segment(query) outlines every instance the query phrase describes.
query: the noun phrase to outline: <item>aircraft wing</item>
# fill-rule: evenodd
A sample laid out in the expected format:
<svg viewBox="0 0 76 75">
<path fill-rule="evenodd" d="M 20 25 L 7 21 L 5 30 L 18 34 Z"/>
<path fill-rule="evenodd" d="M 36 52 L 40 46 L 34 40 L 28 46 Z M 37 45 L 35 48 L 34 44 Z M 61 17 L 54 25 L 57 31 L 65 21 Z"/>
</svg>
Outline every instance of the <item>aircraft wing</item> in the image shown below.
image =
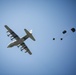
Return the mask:
<svg viewBox="0 0 76 75">
<path fill-rule="evenodd" d="M 20 39 L 18 35 L 11 29 L 6 25 L 5 24 L 5 28 L 9 31 L 6 32 L 9 32 L 12 36 L 14 38 L 17 40 Z"/>
<path fill-rule="evenodd" d="M 26 50 L 25 54 L 27 51 L 31 56 L 32 54 L 31 52 L 24 42 L 21 44 L 19 44 L 23 47 L 21 48 Z"/>
</svg>

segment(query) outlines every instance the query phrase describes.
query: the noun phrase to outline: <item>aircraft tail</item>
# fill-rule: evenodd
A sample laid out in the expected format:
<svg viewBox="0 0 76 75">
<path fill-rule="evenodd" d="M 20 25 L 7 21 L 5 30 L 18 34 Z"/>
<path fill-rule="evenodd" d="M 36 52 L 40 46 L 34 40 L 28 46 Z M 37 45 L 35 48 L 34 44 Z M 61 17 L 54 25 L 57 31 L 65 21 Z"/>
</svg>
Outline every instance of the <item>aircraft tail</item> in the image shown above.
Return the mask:
<svg viewBox="0 0 76 75">
<path fill-rule="evenodd" d="M 33 35 L 32 34 L 32 30 L 28 31 L 29 30 L 25 29 L 24 30 L 26 33 L 28 37 L 30 37 L 34 42 L 35 40 L 35 39 Z"/>
</svg>

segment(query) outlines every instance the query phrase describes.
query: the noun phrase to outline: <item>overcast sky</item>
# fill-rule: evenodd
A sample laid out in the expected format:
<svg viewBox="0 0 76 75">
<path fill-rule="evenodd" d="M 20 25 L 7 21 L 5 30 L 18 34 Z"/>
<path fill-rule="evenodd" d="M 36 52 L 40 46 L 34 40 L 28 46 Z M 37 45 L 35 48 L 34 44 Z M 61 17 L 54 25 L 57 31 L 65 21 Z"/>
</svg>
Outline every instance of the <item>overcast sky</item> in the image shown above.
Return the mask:
<svg viewBox="0 0 76 75">
<path fill-rule="evenodd" d="M 0 75 L 76 75 L 76 32 L 74 33 L 69 30 L 73 27 L 76 28 L 76 1 L 74 0 L 0 0 L 0 41 Z M 32 53 L 32 55 L 27 54 L 29 53 L 24 53 L 24 51 L 21 52 L 19 48 L 15 47 L 11 48 L 7 48 L 8 45 L 11 41 L 9 37 L 7 37 L 6 28 L 5 30 L 4 25 L 8 25 L 13 31 L 21 37 L 22 37 L 27 34 L 24 31 L 25 28 L 29 30 L 33 29 L 33 34 L 36 40 L 37 41 L 32 41 L 30 38 L 25 41 L 26 44 Z M 68 30 L 66 34 L 62 34 L 63 29 L 64 30 Z M 57 38 L 55 39 L 57 40 L 52 40 L 53 37 Z M 60 40 L 60 38 L 63 38 L 63 40 Z"/>
</svg>

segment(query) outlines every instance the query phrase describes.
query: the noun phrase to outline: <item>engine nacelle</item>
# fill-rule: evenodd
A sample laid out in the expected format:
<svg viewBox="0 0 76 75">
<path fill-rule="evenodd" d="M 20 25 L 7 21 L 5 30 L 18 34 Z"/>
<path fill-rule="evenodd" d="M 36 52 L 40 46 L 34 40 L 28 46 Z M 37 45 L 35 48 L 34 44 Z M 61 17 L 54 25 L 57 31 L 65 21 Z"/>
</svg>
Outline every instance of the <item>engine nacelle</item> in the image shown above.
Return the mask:
<svg viewBox="0 0 76 75">
<path fill-rule="evenodd" d="M 20 50 L 23 51 L 23 49 Z"/>
<path fill-rule="evenodd" d="M 26 54 L 28 51 L 25 51 Z"/>
<path fill-rule="evenodd" d="M 12 38 L 14 36 L 11 35 L 10 37 Z"/>
<path fill-rule="evenodd" d="M 21 45 L 17 45 L 18 49 L 20 46 Z"/>
<path fill-rule="evenodd" d="M 7 34 L 8 38 L 11 34 Z"/>
<path fill-rule="evenodd" d="M 11 38 L 12 41 L 14 38 Z"/>
<path fill-rule="evenodd" d="M 23 48 L 26 49 L 28 47 L 26 46 Z"/>
<path fill-rule="evenodd" d="M 5 32 L 8 33 L 10 31 Z"/>
<path fill-rule="evenodd" d="M 21 46 L 20 50 L 22 51 L 23 49 Z"/>
</svg>

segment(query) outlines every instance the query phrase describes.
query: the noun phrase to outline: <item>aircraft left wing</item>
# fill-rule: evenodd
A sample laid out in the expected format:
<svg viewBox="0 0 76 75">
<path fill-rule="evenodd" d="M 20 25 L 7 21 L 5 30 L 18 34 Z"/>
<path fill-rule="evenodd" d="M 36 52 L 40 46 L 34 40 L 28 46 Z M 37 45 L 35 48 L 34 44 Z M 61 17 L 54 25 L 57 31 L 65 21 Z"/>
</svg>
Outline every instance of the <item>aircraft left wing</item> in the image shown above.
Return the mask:
<svg viewBox="0 0 76 75">
<path fill-rule="evenodd" d="M 6 31 L 10 33 L 9 36 L 11 34 L 13 38 L 16 38 L 14 39 L 19 40 L 20 39 L 18 35 L 11 29 L 6 25 L 5 24 L 5 28 L 9 31 Z"/>
<path fill-rule="evenodd" d="M 31 56 L 32 54 L 32 53 L 29 49 L 24 42 L 19 45 L 23 46 L 21 48 L 21 50 L 25 49 L 26 50 L 25 54 L 27 51 Z"/>
</svg>

